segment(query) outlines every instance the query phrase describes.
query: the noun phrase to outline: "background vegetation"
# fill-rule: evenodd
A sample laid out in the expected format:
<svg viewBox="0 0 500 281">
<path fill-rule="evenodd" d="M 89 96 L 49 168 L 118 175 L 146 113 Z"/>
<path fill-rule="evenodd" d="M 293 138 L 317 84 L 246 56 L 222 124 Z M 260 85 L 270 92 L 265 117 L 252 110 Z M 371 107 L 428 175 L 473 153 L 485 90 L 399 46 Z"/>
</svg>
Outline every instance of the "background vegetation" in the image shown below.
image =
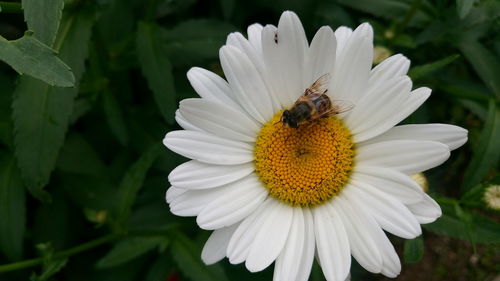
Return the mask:
<svg viewBox="0 0 500 281">
<path fill-rule="evenodd" d="M 181 218 L 171 215 L 164 200 L 168 172 L 186 160 L 162 147 L 161 140 L 168 131 L 178 129 L 173 117 L 179 100 L 196 96 L 184 75 L 191 66 L 199 66 L 221 73 L 217 54 L 229 31 L 245 32 L 247 26 L 255 22 L 276 24 L 283 9 L 293 10 L 300 16 L 309 37 L 322 25 L 355 27 L 366 20 L 374 26 L 376 45 L 385 47 L 392 53 L 402 53 L 412 60 L 411 76 L 416 87 L 424 85 L 433 88 L 433 94 L 427 103 L 404 122 L 411 123 L 439 122 L 459 125 L 469 130 L 469 142 L 453 153 L 445 164 L 426 173 L 430 183 L 430 193 L 442 206 L 444 214 L 437 222 L 424 226 L 424 236 L 407 241 L 391 236 L 404 263 L 400 280 L 492 280 L 500 270 L 500 238 L 499 213 L 487 208 L 482 198 L 485 187 L 493 183 L 499 184 L 498 168 L 500 149 L 500 2 L 492 0 L 358 0 L 307 0 L 249 1 L 223 0 L 129 0 L 25 0 L 0 3 L 0 67 L 0 280 L 143 280 L 148 281 L 173 280 L 272 280 L 272 268 L 257 274 L 248 273 L 242 265 L 231 265 L 226 261 L 206 268 L 200 260 L 200 249 L 210 233 L 198 229 L 193 218 Z M 382 280 L 383 276 L 369 274 L 354 263 L 352 280 Z M 310 280 L 323 280 L 320 268 L 315 264 Z"/>
</svg>

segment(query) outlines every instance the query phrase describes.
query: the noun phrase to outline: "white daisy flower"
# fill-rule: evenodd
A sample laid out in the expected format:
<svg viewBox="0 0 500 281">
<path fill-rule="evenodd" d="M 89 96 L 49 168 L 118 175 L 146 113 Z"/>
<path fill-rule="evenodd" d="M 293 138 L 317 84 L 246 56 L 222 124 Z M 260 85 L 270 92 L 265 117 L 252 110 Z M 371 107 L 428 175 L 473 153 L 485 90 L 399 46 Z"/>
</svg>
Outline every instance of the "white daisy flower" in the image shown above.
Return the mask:
<svg viewBox="0 0 500 281">
<path fill-rule="evenodd" d="M 459 127 L 446 124 L 396 125 L 412 113 L 429 97 L 431 90 L 425 87 L 412 90 L 412 82 L 406 74 L 411 61 L 399 54 L 390 57 L 372 69 L 373 49 L 373 31 L 369 23 L 362 24 L 353 31 L 345 26 L 334 31 L 328 25 L 320 28 L 309 45 L 299 18 L 292 12 L 283 12 L 278 26 L 253 24 L 248 29 L 248 40 L 240 33 L 231 33 L 220 51 L 220 61 L 227 81 L 212 72 L 199 68 L 192 68 L 187 75 L 193 87 L 201 97 L 182 100 L 175 119 L 185 130 L 169 132 L 163 142 L 171 150 L 193 160 L 176 167 L 168 177 L 172 185 L 166 195 L 172 213 L 181 216 L 197 216 L 197 223 L 202 229 L 214 230 L 203 249 L 202 260 L 210 265 L 226 257 L 234 264 L 244 263 L 250 272 L 262 271 L 274 262 L 274 280 L 307 280 L 315 255 L 327 280 L 344 280 L 349 274 L 352 256 L 368 271 L 395 278 L 401 271 L 400 260 L 384 231 L 410 240 L 422 234 L 420 224 L 432 222 L 441 215 L 440 207 L 408 176 L 440 165 L 449 157 L 450 151 L 463 145 L 467 139 L 467 131 Z M 327 85 L 319 85 L 313 95 L 303 97 L 301 106 L 294 104 L 319 77 L 330 78 Z M 352 109 L 335 115 L 338 105 L 352 104 Z M 320 105 L 331 100 L 332 107 Z M 317 115 L 331 109 L 333 114 Z"/>
</svg>

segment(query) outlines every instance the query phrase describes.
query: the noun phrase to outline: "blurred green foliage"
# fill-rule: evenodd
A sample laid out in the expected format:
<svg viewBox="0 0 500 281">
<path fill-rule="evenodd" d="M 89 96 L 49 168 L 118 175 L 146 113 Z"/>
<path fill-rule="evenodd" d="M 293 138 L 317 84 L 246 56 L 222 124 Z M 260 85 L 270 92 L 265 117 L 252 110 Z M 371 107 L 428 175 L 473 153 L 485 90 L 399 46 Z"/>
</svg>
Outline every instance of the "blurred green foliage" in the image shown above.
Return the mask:
<svg viewBox="0 0 500 281">
<path fill-rule="evenodd" d="M 204 266 L 200 258 L 201 247 L 210 233 L 199 230 L 192 218 L 181 218 L 171 215 L 164 200 L 168 172 L 186 160 L 161 146 L 162 137 L 170 130 L 178 129 L 173 117 L 179 100 L 197 96 L 184 75 L 190 67 L 200 66 L 222 74 L 217 54 L 229 32 L 238 31 L 245 33 L 247 26 L 255 22 L 276 24 L 282 10 L 294 10 L 302 20 L 310 39 L 321 25 L 354 27 L 362 22 L 369 21 L 375 29 L 375 45 L 387 48 L 393 53 L 404 53 L 412 62 L 411 76 L 415 87 L 427 86 L 433 89 L 433 94 L 427 103 L 404 122 L 409 123 L 439 122 L 459 125 L 469 130 L 469 143 L 454 152 L 445 164 L 428 172 L 431 195 L 442 205 L 443 217 L 423 228 L 429 233 L 465 240 L 474 245 L 486 245 L 498 250 L 500 243 L 499 213 L 485 207 L 482 195 L 489 184 L 500 184 L 498 173 L 500 149 L 500 3 L 494 0 L 401 0 L 294 0 L 290 1 L 184 0 L 24 0 L 20 1 L 0 1 L 0 50 L 0 70 L 0 265 L 0 280 L 147 280 L 272 280 L 272 268 L 256 274 L 248 273 L 242 265 L 234 266 L 225 261 L 211 266 Z M 423 237 L 402 243 L 393 237 L 407 263 L 417 263 L 425 257 Z M 499 267 L 491 266 L 480 271 L 470 271 L 464 281 L 492 275 Z M 377 280 L 381 277 L 369 274 L 353 264 L 353 280 Z M 310 280 L 323 280 L 319 267 L 315 264 Z"/>
</svg>

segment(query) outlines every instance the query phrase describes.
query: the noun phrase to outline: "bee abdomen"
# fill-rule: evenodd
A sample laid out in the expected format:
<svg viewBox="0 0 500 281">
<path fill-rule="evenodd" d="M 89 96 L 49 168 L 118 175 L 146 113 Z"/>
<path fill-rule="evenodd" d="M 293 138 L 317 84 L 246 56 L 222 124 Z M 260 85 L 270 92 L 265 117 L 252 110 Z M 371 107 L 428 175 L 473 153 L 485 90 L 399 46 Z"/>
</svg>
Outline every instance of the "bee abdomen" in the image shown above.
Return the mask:
<svg viewBox="0 0 500 281">
<path fill-rule="evenodd" d="M 302 102 L 297 102 L 293 108 L 290 110 L 297 120 L 297 122 L 299 122 L 306 121 L 311 119 L 311 112 L 313 108 L 310 104 L 304 101 L 300 101 Z"/>
</svg>

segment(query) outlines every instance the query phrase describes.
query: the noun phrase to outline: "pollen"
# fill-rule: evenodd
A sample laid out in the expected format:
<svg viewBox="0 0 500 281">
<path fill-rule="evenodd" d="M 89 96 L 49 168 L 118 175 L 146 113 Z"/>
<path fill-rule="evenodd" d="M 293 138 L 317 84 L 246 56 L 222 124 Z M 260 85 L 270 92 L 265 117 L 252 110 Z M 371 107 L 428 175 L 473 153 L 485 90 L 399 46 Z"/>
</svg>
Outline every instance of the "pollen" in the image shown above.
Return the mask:
<svg viewBox="0 0 500 281">
<path fill-rule="evenodd" d="M 293 206 L 312 207 L 324 203 L 336 196 L 348 182 L 353 167 L 355 152 L 350 132 L 340 119 L 333 116 L 312 121 L 302 125 L 297 129 L 288 127 L 279 121 L 283 111 L 276 113 L 273 119 L 264 124 L 257 137 L 254 152 L 254 160 L 256 172 L 260 180 L 271 195 L 281 201 Z"/>
</svg>

